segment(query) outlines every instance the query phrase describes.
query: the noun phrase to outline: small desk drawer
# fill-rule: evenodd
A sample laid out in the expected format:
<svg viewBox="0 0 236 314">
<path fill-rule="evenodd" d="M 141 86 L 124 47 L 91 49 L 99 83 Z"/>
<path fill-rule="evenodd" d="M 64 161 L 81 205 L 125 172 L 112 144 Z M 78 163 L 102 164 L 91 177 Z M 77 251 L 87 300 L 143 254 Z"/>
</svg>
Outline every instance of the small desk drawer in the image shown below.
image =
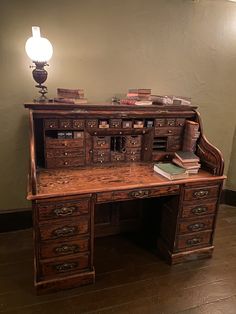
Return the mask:
<svg viewBox="0 0 236 314">
<path fill-rule="evenodd" d="M 39 221 L 51 219 L 60 219 L 72 216 L 76 216 L 86 214 L 90 213 L 89 212 L 89 199 L 80 199 L 82 200 L 71 201 L 56 203 L 52 203 L 42 202 L 37 205 L 37 209 L 38 213 Z"/>
<path fill-rule="evenodd" d="M 71 158 L 67 157 L 61 158 L 47 158 L 46 162 L 47 168 L 53 168 L 70 167 L 74 167 L 81 166 L 85 165 L 85 156 L 78 156 L 80 157 Z"/>
<path fill-rule="evenodd" d="M 78 237 L 76 238 L 72 238 L 68 241 L 59 242 L 57 241 L 46 242 L 42 242 L 40 246 L 40 257 L 43 259 L 61 256 L 77 254 L 77 253 L 86 252 L 89 250 L 89 238 Z"/>
<path fill-rule="evenodd" d="M 194 234 L 190 234 L 177 236 L 176 247 L 177 250 L 179 250 L 188 249 L 186 250 L 197 248 L 204 246 L 210 245 L 211 239 L 212 231 L 203 231 Z"/>
<path fill-rule="evenodd" d="M 83 129 L 84 127 L 84 123 L 85 125 L 84 120 L 80 119 L 74 119 L 72 122 L 73 129 Z"/>
<path fill-rule="evenodd" d="M 70 157 L 68 158 L 80 157 L 84 155 L 84 150 L 82 149 L 47 149 L 46 152 L 46 158 L 61 158 Z"/>
<path fill-rule="evenodd" d="M 207 230 L 211 230 L 213 226 L 213 216 L 207 216 L 207 217 L 196 219 L 189 219 L 185 221 L 179 223 L 178 228 L 178 232 L 181 234 L 186 233 L 190 233 L 202 231 Z"/>
<path fill-rule="evenodd" d="M 67 148 L 72 147 L 70 148 L 76 147 L 80 148 L 84 146 L 84 140 L 83 138 L 79 139 L 70 139 L 66 140 L 62 139 L 58 139 L 46 138 L 45 143 L 46 144 L 46 148 Z"/>
<path fill-rule="evenodd" d="M 57 258 L 59 259 L 47 262 L 45 262 L 41 261 L 40 263 L 42 275 L 45 276 L 53 276 L 65 273 L 71 273 L 88 268 L 90 264 L 89 254 L 79 254 L 81 255 L 77 255 L 77 257 Z"/>
<path fill-rule="evenodd" d="M 59 119 L 59 128 L 64 129 L 71 129 L 72 127 L 72 120 L 70 119 Z"/>
<path fill-rule="evenodd" d="M 184 198 L 185 201 L 198 200 L 204 199 L 217 198 L 219 191 L 219 185 L 214 185 L 216 186 L 211 186 L 192 188 L 187 188 L 185 189 Z"/>
<path fill-rule="evenodd" d="M 141 146 L 141 139 L 142 139 L 141 135 L 129 135 L 125 137 L 126 142 L 125 145 L 126 148 L 139 147 Z"/>
<path fill-rule="evenodd" d="M 181 214 L 181 217 L 185 218 L 189 218 L 198 216 L 198 217 L 210 214 L 214 214 L 216 210 L 216 201 L 212 201 L 214 202 L 210 202 L 204 203 L 205 202 L 200 202 L 200 204 L 194 204 L 190 205 L 188 204 L 183 206 Z"/>
<path fill-rule="evenodd" d="M 47 130 L 54 129 L 58 129 L 59 126 L 58 121 L 57 119 L 44 119 L 44 128 Z"/>
<path fill-rule="evenodd" d="M 88 233 L 89 231 L 89 217 L 87 216 L 81 216 L 78 218 L 76 218 L 72 220 L 65 220 L 60 223 L 49 223 L 42 225 L 39 226 L 39 231 L 41 240 L 48 240 L 61 239 Z"/>
<path fill-rule="evenodd" d="M 155 136 L 164 136 L 175 135 L 179 135 L 183 132 L 183 128 L 181 127 L 161 127 L 159 128 L 155 128 Z"/>
<path fill-rule="evenodd" d="M 113 192 L 113 200 L 117 200 L 134 199 L 139 199 L 151 197 L 160 196 L 165 195 L 178 194 L 179 190 L 179 185 L 173 185 L 169 186 L 165 186 L 153 188 L 145 189 L 128 190 L 122 191 L 117 191 Z"/>
<path fill-rule="evenodd" d="M 110 137 L 108 136 L 98 136 L 93 138 L 93 145 L 94 149 L 102 148 L 103 149 L 110 149 Z"/>
</svg>

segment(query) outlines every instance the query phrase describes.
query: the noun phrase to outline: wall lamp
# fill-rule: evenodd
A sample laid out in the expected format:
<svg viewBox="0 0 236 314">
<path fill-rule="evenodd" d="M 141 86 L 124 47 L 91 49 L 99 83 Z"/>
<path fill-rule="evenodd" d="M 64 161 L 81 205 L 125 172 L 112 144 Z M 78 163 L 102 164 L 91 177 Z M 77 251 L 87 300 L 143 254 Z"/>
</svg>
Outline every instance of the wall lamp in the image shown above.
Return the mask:
<svg viewBox="0 0 236 314">
<path fill-rule="evenodd" d="M 33 101 L 40 102 L 44 102 L 49 100 L 45 95 L 47 92 L 47 87 L 42 84 L 46 81 L 48 73 L 43 67 L 48 66 L 48 62 L 51 58 L 53 53 L 53 48 L 49 40 L 40 36 L 40 27 L 36 26 L 32 26 L 32 37 L 28 38 L 25 45 L 25 49 L 28 56 L 32 61 L 36 65 L 29 67 L 34 68 L 32 72 L 33 77 L 37 84 L 35 87 L 39 88 L 40 97 Z"/>
</svg>

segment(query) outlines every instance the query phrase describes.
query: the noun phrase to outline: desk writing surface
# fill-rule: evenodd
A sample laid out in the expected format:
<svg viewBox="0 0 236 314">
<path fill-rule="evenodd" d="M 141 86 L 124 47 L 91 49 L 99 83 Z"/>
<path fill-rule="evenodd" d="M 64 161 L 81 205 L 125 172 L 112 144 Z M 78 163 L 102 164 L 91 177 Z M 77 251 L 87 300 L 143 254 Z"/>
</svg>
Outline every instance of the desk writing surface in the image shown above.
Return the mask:
<svg viewBox="0 0 236 314">
<path fill-rule="evenodd" d="M 29 195 L 29 199 L 38 199 L 53 196 L 60 196 L 80 194 L 101 192 L 121 190 L 133 188 L 142 188 L 146 187 L 182 184 L 188 182 L 212 180 L 222 179 L 222 176 L 215 176 L 201 169 L 198 174 L 190 175 L 188 178 L 179 180 L 169 180 L 158 174 L 153 169 L 153 163 L 134 163 L 132 164 L 125 164 L 88 167 L 73 169 L 57 169 L 47 170 L 45 169 L 38 171 L 37 178 L 37 193 L 35 196 Z"/>
</svg>

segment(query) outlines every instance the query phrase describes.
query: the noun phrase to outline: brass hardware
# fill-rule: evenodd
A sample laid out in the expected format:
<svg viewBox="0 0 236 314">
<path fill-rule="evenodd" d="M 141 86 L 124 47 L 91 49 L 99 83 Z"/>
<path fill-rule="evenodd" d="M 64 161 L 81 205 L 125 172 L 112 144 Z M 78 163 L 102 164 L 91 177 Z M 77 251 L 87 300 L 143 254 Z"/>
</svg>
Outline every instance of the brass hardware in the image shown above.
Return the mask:
<svg viewBox="0 0 236 314">
<path fill-rule="evenodd" d="M 129 193 L 130 196 L 134 198 L 144 198 L 148 196 L 150 192 L 149 190 L 140 190 L 138 191 L 134 191 Z"/>
<path fill-rule="evenodd" d="M 197 245 L 201 243 L 201 238 L 192 238 L 194 239 L 190 239 L 186 241 L 186 243 L 188 246 L 192 246 Z"/>
<path fill-rule="evenodd" d="M 198 215 L 202 214 L 203 213 L 207 212 L 207 208 L 205 207 L 196 207 L 192 209 L 192 213 Z"/>
<path fill-rule="evenodd" d="M 68 165 L 68 162 L 66 161 L 65 160 L 64 165 Z"/>
<path fill-rule="evenodd" d="M 73 269 L 77 267 L 78 267 L 78 263 L 76 262 L 72 262 L 74 263 L 67 263 L 59 264 L 55 266 L 56 270 L 56 271 L 61 272 L 68 271 Z"/>
<path fill-rule="evenodd" d="M 67 227 L 59 228 L 57 229 L 52 232 L 53 235 L 57 237 L 61 237 L 73 235 L 76 231 L 76 227 L 69 227 L 65 226 Z"/>
<path fill-rule="evenodd" d="M 172 133 L 172 130 L 168 130 L 168 133 Z"/>
<path fill-rule="evenodd" d="M 191 231 L 197 231 L 202 229 L 206 226 L 205 225 L 204 223 L 194 223 L 196 224 L 192 224 L 188 226 L 188 229 Z"/>
<path fill-rule="evenodd" d="M 195 197 L 200 198 L 207 196 L 209 193 L 209 191 L 207 190 L 201 190 L 194 193 L 194 195 Z"/>
<path fill-rule="evenodd" d="M 64 152 L 64 155 L 67 156 L 69 154 L 66 152 Z"/>
<path fill-rule="evenodd" d="M 72 214 L 76 209 L 76 207 L 74 206 L 70 206 L 72 207 L 68 207 L 56 208 L 54 211 L 54 212 L 56 215 L 57 216 L 67 216 Z"/>
<path fill-rule="evenodd" d="M 64 244 L 66 245 L 61 245 L 60 247 L 56 247 L 54 250 L 56 254 L 65 254 L 74 253 L 79 251 L 79 246 L 77 245 L 70 245 Z"/>
</svg>

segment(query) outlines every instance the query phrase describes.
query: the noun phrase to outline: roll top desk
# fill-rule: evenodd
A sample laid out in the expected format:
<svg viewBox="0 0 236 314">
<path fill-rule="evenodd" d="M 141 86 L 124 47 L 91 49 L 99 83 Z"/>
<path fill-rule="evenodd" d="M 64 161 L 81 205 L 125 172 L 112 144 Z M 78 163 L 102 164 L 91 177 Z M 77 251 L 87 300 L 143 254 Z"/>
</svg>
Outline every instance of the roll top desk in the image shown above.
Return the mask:
<svg viewBox="0 0 236 314">
<path fill-rule="evenodd" d="M 94 249 L 94 238 L 138 230 L 145 220 L 147 228 L 154 237 L 156 249 L 159 255 L 171 264 L 211 256 L 213 251 L 213 238 L 220 195 L 224 178 L 223 173 L 224 164 L 221 153 L 205 139 L 199 114 L 193 106 L 172 106 L 168 105 L 132 106 L 113 104 L 94 104 L 78 105 L 47 103 L 28 103 L 24 106 L 29 109 L 30 125 L 30 166 L 27 198 L 32 201 L 34 229 L 35 285 L 38 291 L 48 291 L 73 287 L 94 282 L 95 274 L 93 255 Z M 186 120 L 197 121 L 200 126 L 200 136 L 197 142 L 196 154 L 200 157 L 201 168 L 198 174 L 191 175 L 186 179 L 171 181 L 154 172 L 153 163 L 160 161 L 171 161 L 175 152 L 181 150 Z"/>
</svg>

